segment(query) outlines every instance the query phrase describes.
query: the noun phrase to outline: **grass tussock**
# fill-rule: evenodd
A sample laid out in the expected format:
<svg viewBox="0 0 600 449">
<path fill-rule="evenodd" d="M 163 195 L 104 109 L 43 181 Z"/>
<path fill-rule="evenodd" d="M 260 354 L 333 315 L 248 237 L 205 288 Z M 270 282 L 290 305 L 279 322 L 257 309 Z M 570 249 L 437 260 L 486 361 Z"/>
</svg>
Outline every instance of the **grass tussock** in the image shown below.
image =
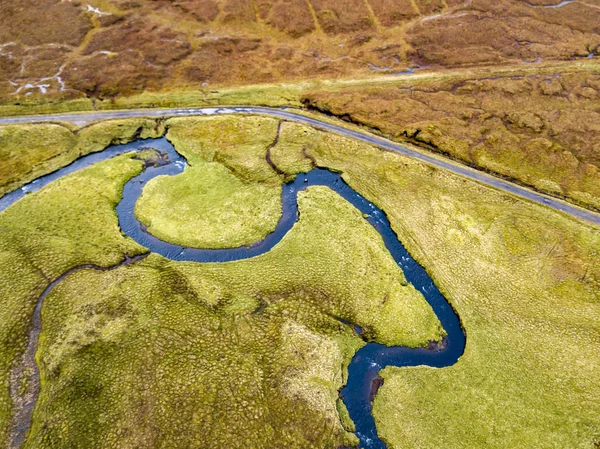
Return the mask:
<svg viewBox="0 0 600 449">
<path fill-rule="evenodd" d="M 164 133 L 164 129 L 157 121 L 149 119 L 127 119 L 125 120 L 111 120 L 95 123 L 79 129 L 73 129 L 57 124 L 25 124 L 0 126 L 0 158 L 3 162 L 0 166 L 0 196 L 18 188 L 30 181 L 63 167 L 83 155 L 102 150 L 111 144 L 125 143 L 138 138 L 158 137 Z"/>
<path fill-rule="evenodd" d="M 598 229 L 546 208 L 505 194 L 403 157 L 325 133 L 314 132 L 305 144 L 307 153 L 321 165 L 343 171 L 345 180 L 386 212 L 393 227 L 407 248 L 425 267 L 457 311 L 467 333 L 466 353 L 456 365 L 444 369 L 416 368 L 387 368 L 382 373 L 384 383 L 375 399 L 374 412 L 379 432 L 390 448 L 489 447 L 587 447 L 597 441 L 599 386 L 595 375 L 600 355 L 600 272 L 597 262 L 600 246 Z"/>
</svg>

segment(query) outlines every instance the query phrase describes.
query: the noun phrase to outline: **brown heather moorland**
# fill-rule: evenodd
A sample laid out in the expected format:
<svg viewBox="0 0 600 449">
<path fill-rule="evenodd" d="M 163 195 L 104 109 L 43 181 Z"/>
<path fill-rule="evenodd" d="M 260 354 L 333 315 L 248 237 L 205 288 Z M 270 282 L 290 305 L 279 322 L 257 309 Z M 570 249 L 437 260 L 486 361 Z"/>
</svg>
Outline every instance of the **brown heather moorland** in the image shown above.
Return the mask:
<svg viewBox="0 0 600 449">
<path fill-rule="evenodd" d="M 523 75 L 425 82 L 388 86 L 361 87 L 309 92 L 302 98 L 306 107 L 337 116 L 345 120 L 364 125 L 396 140 L 413 143 L 451 157 L 474 167 L 494 173 L 553 195 L 563 197 L 586 207 L 600 209 L 600 74 L 591 72 Z"/>
<path fill-rule="evenodd" d="M 148 91 L 212 89 L 216 87 L 314 78 L 361 77 L 420 68 L 436 69 L 490 65 L 522 64 L 594 57 L 600 44 L 600 2 L 596 0 L 578 0 L 556 7 L 558 0 L 533 0 L 529 2 L 510 0 L 342 0 L 178 0 L 94 0 L 90 2 L 50 0 L 4 1 L 0 2 L 0 98 L 5 105 L 25 101 L 49 101 L 78 98 L 108 99 Z"/>
</svg>

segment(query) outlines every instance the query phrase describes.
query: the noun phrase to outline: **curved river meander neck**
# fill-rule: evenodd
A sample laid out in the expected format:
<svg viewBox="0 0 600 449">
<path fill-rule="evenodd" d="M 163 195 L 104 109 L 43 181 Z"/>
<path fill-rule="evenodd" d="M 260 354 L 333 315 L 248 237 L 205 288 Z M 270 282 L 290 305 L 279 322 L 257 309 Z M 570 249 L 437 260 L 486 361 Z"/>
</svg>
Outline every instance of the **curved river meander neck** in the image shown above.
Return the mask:
<svg viewBox="0 0 600 449">
<path fill-rule="evenodd" d="M 272 249 L 294 225 L 298 217 L 297 193 L 312 185 L 321 185 L 329 187 L 357 208 L 380 234 L 388 251 L 404 272 L 406 279 L 422 293 L 436 314 L 447 334 L 443 341 L 428 348 L 389 347 L 374 343 L 368 343 L 355 354 L 348 368 L 348 383 L 341 391 L 341 396 L 355 425 L 361 448 L 370 449 L 386 448 L 384 442 L 378 437 L 372 413 L 371 401 L 378 385 L 378 372 L 386 366 L 408 366 L 425 365 L 435 367 L 443 367 L 453 365 L 463 353 L 466 339 L 457 315 L 424 269 L 416 262 L 399 241 L 384 213 L 345 183 L 340 175 L 325 169 L 316 168 L 306 174 L 300 174 L 291 182 L 284 184 L 282 190 L 282 215 L 276 229 L 261 241 L 251 246 L 229 249 L 209 249 L 187 248 L 160 240 L 146 231 L 144 226 L 135 218 L 134 207 L 147 182 L 159 175 L 177 175 L 183 172 L 187 164 L 165 137 L 158 139 L 139 140 L 128 144 L 111 146 L 101 152 L 82 157 L 68 166 L 49 175 L 39 178 L 18 191 L 12 192 L 0 199 L 0 212 L 29 192 L 36 191 L 53 181 L 78 170 L 115 156 L 144 148 L 154 148 L 168 156 L 168 163 L 158 167 L 148 167 L 139 175 L 128 181 L 124 187 L 122 199 L 116 208 L 121 229 L 124 233 L 149 250 L 175 261 L 206 262 L 224 262 L 255 257 Z"/>
</svg>

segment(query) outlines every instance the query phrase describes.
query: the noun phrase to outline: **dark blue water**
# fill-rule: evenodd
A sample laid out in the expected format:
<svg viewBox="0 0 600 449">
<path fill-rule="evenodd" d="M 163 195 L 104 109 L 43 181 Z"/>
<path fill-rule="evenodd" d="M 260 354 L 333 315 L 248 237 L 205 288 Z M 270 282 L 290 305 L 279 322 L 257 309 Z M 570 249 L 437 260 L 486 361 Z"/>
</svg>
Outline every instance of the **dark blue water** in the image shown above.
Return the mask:
<svg viewBox="0 0 600 449">
<path fill-rule="evenodd" d="M 108 147 L 102 151 L 81 157 L 70 164 L 54 172 L 36 179 L 24 186 L 7 194 L 0 198 L 0 213 L 26 195 L 37 191 L 44 187 L 50 183 L 70 174 L 99 162 L 104 161 L 119 155 L 138 150 L 143 147 L 147 147 L 150 143 L 153 147 L 161 145 L 161 149 L 173 148 L 166 139 L 150 139 L 146 140 L 140 140 L 126 144 L 120 145 L 113 145 Z"/>
<path fill-rule="evenodd" d="M 465 338 L 458 317 L 422 266 L 415 261 L 399 241 L 386 216 L 382 211 L 355 191 L 342 179 L 340 174 L 324 169 L 316 168 L 306 174 L 297 176 L 293 181 L 282 186 L 282 216 L 275 230 L 263 240 L 251 246 L 229 249 L 206 249 L 188 248 L 162 241 L 148 233 L 134 215 L 135 204 L 147 182 L 158 175 L 177 175 L 185 169 L 185 161 L 165 139 L 158 139 L 159 144 L 154 146 L 168 153 L 173 164 L 150 168 L 126 184 L 123 193 L 123 198 L 117 207 L 120 226 L 126 234 L 148 249 L 172 260 L 202 262 L 223 262 L 254 257 L 269 251 L 291 230 L 298 217 L 297 193 L 310 186 L 321 185 L 329 187 L 349 202 L 367 217 L 368 222 L 379 232 L 389 252 L 404 272 L 407 281 L 420 291 L 432 307 L 447 334 L 441 344 L 432 344 L 430 348 L 389 347 L 374 343 L 369 343 L 357 352 L 350 364 L 348 383 L 341 391 L 341 395 L 355 424 L 362 447 L 366 449 L 385 448 L 385 444 L 378 438 L 371 411 L 371 401 L 373 381 L 378 378 L 378 371 L 387 366 L 411 366 L 422 365 L 441 367 L 453 365 L 464 352 Z"/>
<path fill-rule="evenodd" d="M 23 188 L 11 193 L 0 199 L 0 212 L 29 192 L 35 191 L 51 182 L 75 171 L 121 154 L 146 148 L 153 148 L 167 155 L 170 163 L 162 166 L 146 168 L 140 175 L 133 178 L 124 185 L 123 197 L 116 209 L 122 231 L 144 247 L 169 259 L 177 261 L 210 262 L 223 262 L 254 257 L 269 251 L 291 230 L 298 217 L 297 193 L 310 186 L 321 185 L 329 187 L 357 208 L 380 234 L 389 252 L 404 272 L 406 279 L 420 291 L 433 309 L 447 334 L 442 342 L 431 344 L 429 348 L 389 347 L 374 343 L 368 343 L 355 354 L 348 368 L 349 375 L 347 384 L 341 391 L 341 395 L 355 424 L 361 447 L 365 449 L 385 448 L 385 444 L 378 437 L 372 415 L 371 399 L 380 383 L 378 372 L 386 366 L 410 366 L 425 365 L 435 367 L 443 367 L 453 365 L 464 352 L 465 336 L 457 316 L 424 269 L 411 256 L 399 241 L 384 213 L 346 184 L 338 173 L 317 168 L 304 175 L 298 175 L 294 181 L 282 186 L 282 216 L 275 230 L 261 241 L 247 247 L 228 249 L 206 249 L 188 248 L 162 241 L 148 233 L 145 228 L 134 216 L 134 206 L 148 181 L 160 175 L 176 175 L 183 172 L 187 164 L 165 137 L 158 139 L 139 140 L 129 144 L 111 146 L 101 152 L 82 157 L 63 169 L 34 181 Z"/>
</svg>

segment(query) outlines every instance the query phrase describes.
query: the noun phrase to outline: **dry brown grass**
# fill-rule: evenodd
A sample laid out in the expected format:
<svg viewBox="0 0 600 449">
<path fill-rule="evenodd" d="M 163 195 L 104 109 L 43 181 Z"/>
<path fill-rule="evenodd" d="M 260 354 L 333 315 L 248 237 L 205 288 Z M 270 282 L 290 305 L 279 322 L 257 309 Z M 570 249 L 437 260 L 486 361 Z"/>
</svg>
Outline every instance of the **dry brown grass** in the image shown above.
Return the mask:
<svg viewBox="0 0 600 449">
<path fill-rule="evenodd" d="M 4 1 L 0 3 L 0 15 L 2 19 L 0 29 L 0 43 L 11 42 L 18 42 L 25 46 L 33 46 L 47 44 L 64 44 L 74 46 L 78 45 L 91 27 L 91 23 L 82 13 L 76 2 L 62 2 L 54 0 L 20 0 L 18 1 Z"/>
<path fill-rule="evenodd" d="M 314 78 L 352 77 L 405 70 L 409 67 L 443 68 L 487 64 L 500 64 L 585 58 L 600 46 L 600 9 L 596 5 L 577 2 L 557 8 L 544 8 L 542 3 L 530 5 L 512 0 L 474 0 L 470 2 L 431 0 L 284 0 L 210 0 L 201 2 L 188 0 L 95 0 L 90 3 L 103 14 L 88 10 L 88 3 L 53 0 L 16 2 L 4 1 L 0 7 L 0 102 L 13 103 L 37 97 L 41 101 L 82 97 L 113 98 L 148 91 L 213 88 L 217 86 L 236 85 Z"/>
<path fill-rule="evenodd" d="M 522 61 L 529 62 L 552 59 L 566 59 L 588 56 L 599 44 L 598 37 L 600 18 L 600 9 L 576 3 L 568 4 L 560 8 L 538 8 L 529 6 L 523 2 L 506 2 L 490 0 L 479 0 L 458 9 L 453 14 L 446 14 L 436 19 L 418 22 L 407 31 L 407 39 L 412 48 L 412 57 L 422 65 L 451 66 L 459 66 Z"/>
</svg>

